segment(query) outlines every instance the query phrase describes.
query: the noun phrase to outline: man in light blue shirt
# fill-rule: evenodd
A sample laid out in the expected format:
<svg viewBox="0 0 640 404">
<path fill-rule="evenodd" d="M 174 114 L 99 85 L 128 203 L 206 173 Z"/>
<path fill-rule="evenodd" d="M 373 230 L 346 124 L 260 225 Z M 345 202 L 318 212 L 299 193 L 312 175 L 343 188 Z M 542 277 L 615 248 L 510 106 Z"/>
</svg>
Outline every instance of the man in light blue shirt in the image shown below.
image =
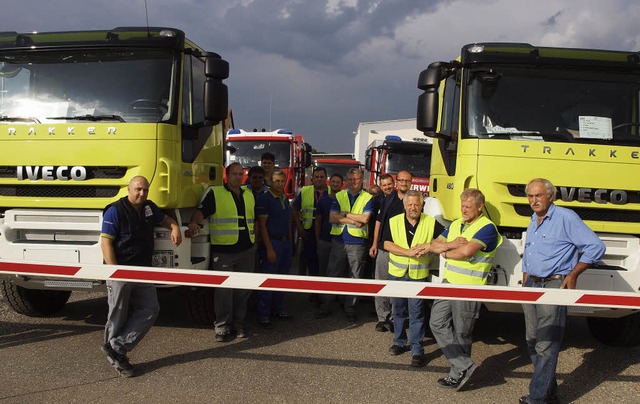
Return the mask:
<svg viewBox="0 0 640 404">
<path fill-rule="evenodd" d="M 591 265 L 599 261 L 605 253 L 605 246 L 599 238 L 572 210 L 554 205 L 556 190 L 552 183 L 545 179 L 537 178 L 530 181 L 526 188 L 526 193 L 531 207 L 534 212 L 527 230 L 523 261 L 523 286 L 528 287 L 559 288 L 575 289 L 578 276 Z M 527 345 L 534 367 L 528 395 L 520 399 L 520 404 L 535 403 L 557 402 L 557 391 L 556 370 L 562 337 L 564 333 L 567 311 L 566 306 L 524 304 L 523 308 L 525 319 Z"/>
</svg>

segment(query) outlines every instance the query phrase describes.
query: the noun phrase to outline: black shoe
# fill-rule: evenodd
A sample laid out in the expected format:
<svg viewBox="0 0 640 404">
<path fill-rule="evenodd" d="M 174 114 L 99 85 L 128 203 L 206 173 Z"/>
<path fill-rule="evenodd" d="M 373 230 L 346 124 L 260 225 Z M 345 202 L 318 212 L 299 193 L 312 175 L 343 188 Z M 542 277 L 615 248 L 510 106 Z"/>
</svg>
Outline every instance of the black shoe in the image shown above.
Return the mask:
<svg viewBox="0 0 640 404">
<path fill-rule="evenodd" d="M 263 328 L 266 330 L 269 330 L 273 328 L 273 324 L 271 324 L 271 321 L 267 320 L 258 320 L 258 324 Z"/>
<path fill-rule="evenodd" d="M 355 313 L 346 313 L 347 321 L 353 323 L 357 321 L 357 317 Z"/>
<path fill-rule="evenodd" d="M 389 332 L 393 333 L 394 331 L 394 326 L 392 321 L 388 320 L 384 322 L 384 326 Z"/>
<path fill-rule="evenodd" d="M 249 336 L 248 335 L 244 328 L 237 328 L 235 331 L 236 337 L 240 339 L 245 339 Z"/>
<path fill-rule="evenodd" d="M 331 314 L 331 312 L 327 311 L 319 311 L 315 316 L 316 319 L 324 319 L 330 316 Z"/>
<path fill-rule="evenodd" d="M 275 318 L 286 321 L 291 321 L 293 320 L 293 316 L 289 313 L 285 311 L 281 311 L 283 312 L 274 313 L 273 316 Z"/>
<path fill-rule="evenodd" d="M 410 347 L 406 346 L 392 345 L 389 349 L 390 354 L 396 356 L 400 355 L 408 351 Z"/>
<path fill-rule="evenodd" d="M 527 396 L 522 396 L 519 400 L 519 404 L 529 404 L 533 403 L 529 400 L 529 396 L 525 395 Z M 546 399 L 546 403 L 551 404 L 557 404 L 558 402 L 558 400 L 557 395 L 556 395 Z"/>
<path fill-rule="evenodd" d="M 130 363 L 126 355 L 117 352 L 107 343 L 100 348 L 107 356 L 107 360 L 116 371 L 123 377 L 131 377 L 135 376 L 135 372 L 133 367 Z"/>
<path fill-rule="evenodd" d="M 427 361 L 426 357 L 423 353 L 418 355 L 413 355 L 412 357 L 411 366 L 414 367 L 423 367 L 426 365 Z"/>
<path fill-rule="evenodd" d="M 460 384 L 459 380 L 449 376 L 447 377 L 438 379 L 437 381 L 440 386 L 450 388 L 455 388 Z"/>
<path fill-rule="evenodd" d="M 375 329 L 376 332 L 387 332 L 388 330 L 385 326 L 385 322 L 381 321 L 376 324 Z"/>
<path fill-rule="evenodd" d="M 473 363 L 471 366 L 464 371 L 460 373 L 459 378 L 458 377 L 459 382 L 458 386 L 456 388 L 459 392 L 462 388 L 468 381 L 478 366 L 477 364 Z"/>
<path fill-rule="evenodd" d="M 228 342 L 232 340 L 233 338 L 233 336 L 230 331 L 225 331 L 227 330 L 223 331 L 222 331 L 215 334 L 215 340 L 218 342 Z"/>
</svg>

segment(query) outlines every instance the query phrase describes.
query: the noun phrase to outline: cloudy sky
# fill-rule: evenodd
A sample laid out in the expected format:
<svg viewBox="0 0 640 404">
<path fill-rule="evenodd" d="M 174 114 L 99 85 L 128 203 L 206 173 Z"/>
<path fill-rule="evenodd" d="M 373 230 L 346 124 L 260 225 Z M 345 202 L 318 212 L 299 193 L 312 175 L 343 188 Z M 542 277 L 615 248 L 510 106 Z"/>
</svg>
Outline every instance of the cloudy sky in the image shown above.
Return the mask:
<svg viewBox="0 0 640 404">
<path fill-rule="evenodd" d="M 416 86 L 418 75 L 431 61 L 455 59 L 463 44 L 486 41 L 526 42 L 534 45 L 597 48 L 624 50 L 640 50 L 640 2 L 633 0 L 489 0 L 485 1 L 459 0 L 147 0 L 149 25 L 179 28 L 206 50 L 220 53 L 230 64 L 229 90 L 236 126 L 245 130 L 289 128 L 300 134 L 320 152 L 354 152 L 353 133 L 360 122 L 414 118 L 418 93 Z M 3 0 L 0 31 L 58 31 L 88 29 L 109 29 L 121 26 L 146 25 L 145 0 L 112 0 L 103 2 L 82 0 Z"/>
</svg>

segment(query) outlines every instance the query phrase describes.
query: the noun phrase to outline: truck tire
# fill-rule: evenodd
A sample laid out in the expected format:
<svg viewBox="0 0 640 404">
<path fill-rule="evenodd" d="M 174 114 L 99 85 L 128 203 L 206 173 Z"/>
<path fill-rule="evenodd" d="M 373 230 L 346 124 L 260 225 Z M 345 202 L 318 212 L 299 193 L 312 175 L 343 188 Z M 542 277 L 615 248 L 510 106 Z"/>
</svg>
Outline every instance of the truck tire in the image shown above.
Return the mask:
<svg viewBox="0 0 640 404">
<path fill-rule="evenodd" d="M 607 345 L 614 346 L 625 347 L 636 346 L 640 344 L 640 312 L 620 318 L 607 318 L 587 317 L 587 322 L 589 330 L 593 337 L 600 342 Z"/>
<path fill-rule="evenodd" d="M 213 325 L 215 318 L 213 292 L 214 294 L 214 288 L 190 288 L 185 288 L 185 299 L 187 312 L 190 318 L 195 324 L 207 326 Z"/>
<path fill-rule="evenodd" d="M 71 291 L 49 290 L 28 289 L 17 285 L 9 281 L 2 281 L 2 290 L 11 308 L 18 313 L 34 317 L 42 317 L 54 314 L 62 310 L 71 295 Z"/>
</svg>

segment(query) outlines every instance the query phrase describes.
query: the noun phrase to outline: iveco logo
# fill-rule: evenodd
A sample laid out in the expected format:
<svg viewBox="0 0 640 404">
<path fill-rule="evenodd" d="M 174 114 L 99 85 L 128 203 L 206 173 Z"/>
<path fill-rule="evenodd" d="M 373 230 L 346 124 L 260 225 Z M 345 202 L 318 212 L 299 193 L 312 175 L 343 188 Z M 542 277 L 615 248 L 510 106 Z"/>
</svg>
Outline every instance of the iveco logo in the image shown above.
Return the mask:
<svg viewBox="0 0 640 404">
<path fill-rule="evenodd" d="M 561 199 L 566 202 L 576 201 L 581 202 L 594 202 L 604 204 L 609 202 L 610 203 L 618 205 L 622 205 L 626 204 L 628 200 L 628 196 L 626 191 L 620 190 L 594 189 L 588 188 L 558 187 L 559 189 Z"/>
<path fill-rule="evenodd" d="M 86 168 L 82 166 L 32 166 L 17 166 L 17 179 L 21 181 L 24 180 L 29 180 L 34 181 L 40 179 L 48 181 L 58 180 L 63 181 L 73 180 L 76 181 L 84 181 L 87 176 Z"/>
</svg>

